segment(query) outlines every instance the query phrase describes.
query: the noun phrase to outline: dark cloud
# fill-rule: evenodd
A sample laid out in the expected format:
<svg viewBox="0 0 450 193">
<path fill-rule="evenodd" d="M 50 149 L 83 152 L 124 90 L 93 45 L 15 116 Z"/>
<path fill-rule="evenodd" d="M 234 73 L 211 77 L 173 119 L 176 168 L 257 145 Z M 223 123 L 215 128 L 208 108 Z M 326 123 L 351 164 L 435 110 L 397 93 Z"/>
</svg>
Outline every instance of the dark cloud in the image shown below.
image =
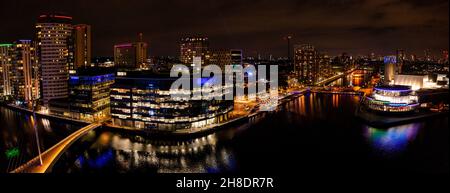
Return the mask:
<svg viewBox="0 0 450 193">
<path fill-rule="evenodd" d="M 212 47 L 242 48 L 248 54 L 262 53 L 278 55 L 286 55 L 286 47 L 282 37 L 289 33 L 294 37 L 293 41 L 299 43 L 312 43 L 322 50 L 335 54 L 345 51 L 356 54 L 365 54 L 372 52 L 383 54 L 393 53 L 395 49 L 401 48 L 411 52 L 423 53 L 423 49 L 430 49 L 436 53 L 448 48 L 449 19 L 448 15 L 449 5 L 447 0 L 304 0 L 254 0 L 250 1 L 238 0 L 163 0 L 155 1 L 121 0 L 80 0 L 76 1 L 44 0 L 27 1 L 21 0 L 0 2 L 0 41 L 10 41 L 20 38 L 32 38 L 36 18 L 40 13 L 52 11 L 65 12 L 74 16 L 75 22 L 91 24 L 93 28 L 94 55 L 112 55 L 112 46 L 117 43 L 135 40 L 138 33 L 143 32 L 146 40 L 150 42 L 151 55 L 175 55 L 178 50 L 177 42 L 182 37 L 188 35 L 202 35 L 210 37 Z"/>
</svg>

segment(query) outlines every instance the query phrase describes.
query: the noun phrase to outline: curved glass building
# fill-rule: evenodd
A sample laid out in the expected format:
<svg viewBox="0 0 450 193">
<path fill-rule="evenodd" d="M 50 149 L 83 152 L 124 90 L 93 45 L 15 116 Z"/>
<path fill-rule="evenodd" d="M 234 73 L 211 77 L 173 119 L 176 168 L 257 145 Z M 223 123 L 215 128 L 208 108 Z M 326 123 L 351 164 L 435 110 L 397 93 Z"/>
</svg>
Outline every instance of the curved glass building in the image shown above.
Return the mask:
<svg viewBox="0 0 450 193">
<path fill-rule="evenodd" d="M 401 112 L 408 112 L 416 110 L 419 106 L 418 99 L 411 87 L 412 86 L 394 85 L 384 85 L 375 87 L 371 96 L 365 96 L 365 105 L 370 109 L 375 111 L 384 112 L 394 112 L 392 113 Z"/>
<path fill-rule="evenodd" d="M 233 101 L 227 100 L 176 100 L 171 98 L 171 94 L 170 88 L 172 84 L 178 78 L 171 78 L 169 74 L 158 74 L 142 71 L 129 71 L 127 72 L 118 72 L 115 82 L 112 87 L 110 96 L 111 102 L 111 114 L 114 125 L 130 127 L 145 130 L 154 130 L 173 131 L 182 129 L 199 128 L 226 121 L 230 112 L 233 108 Z M 192 89 L 184 91 L 187 93 L 193 93 Z"/>
</svg>

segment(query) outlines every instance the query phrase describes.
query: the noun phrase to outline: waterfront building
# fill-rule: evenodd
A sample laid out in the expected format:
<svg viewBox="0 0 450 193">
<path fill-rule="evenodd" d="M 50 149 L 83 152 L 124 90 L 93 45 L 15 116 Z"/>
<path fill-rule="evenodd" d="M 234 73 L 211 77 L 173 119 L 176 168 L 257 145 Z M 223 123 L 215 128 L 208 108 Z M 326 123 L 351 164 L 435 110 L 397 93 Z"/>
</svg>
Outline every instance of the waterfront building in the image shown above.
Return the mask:
<svg viewBox="0 0 450 193">
<path fill-rule="evenodd" d="M 149 71 L 119 71 L 117 73 L 116 80 L 111 89 L 111 113 L 113 124 L 121 126 L 132 127 L 143 130 L 154 130 L 173 131 L 181 129 L 199 128 L 219 123 L 228 120 L 230 111 L 233 109 L 233 101 L 223 100 L 194 100 L 172 99 L 170 94 L 174 92 L 189 93 L 194 93 L 192 89 L 188 90 L 174 91 L 170 90 L 171 85 L 178 78 L 172 78 L 167 74 L 156 74 Z"/>
<path fill-rule="evenodd" d="M 318 62 L 319 67 L 318 68 L 317 77 L 317 81 L 319 81 L 325 78 L 327 78 L 333 75 L 334 75 L 332 70 L 331 61 L 330 57 L 327 54 L 323 53 L 319 53 Z"/>
<path fill-rule="evenodd" d="M 307 44 L 301 45 L 294 45 L 294 72 L 299 78 L 300 82 L 311 85 L 319 81 L 324 78 L 328 77 L 332 75 L 332 71 L 331 60 L 329 56 L 316 50 L 314 46 Z M 340 61 L 339 63 L 344 66 L 342 67 L 347 69 L 346 61 Z"/>
<path fill-rule="evenodd" d="M 364 104 L 371 110 L 379 112 L 397 113 L 406 112 L 411 112 L 418 109 L 419 105 L 418 101 L 418 97 L 412 89 L 411 86 L 393 85 L 386 85 L 380 86 L 375 87 L 372 96 L 365 96 Z"/>
<path fill-rule="evenodd" d="M 401 74 L 403 75 L 395 75 L 394 78 L 393 82 L 397 85 L 411 86 L 412 90 L 427 89 L 448 88 L 449 84 L 449 79 L 447 75 L 445 74 L 439 74 L 417 75 L 407 75 Z"/>
<path fill-rule="evenodd" d="M 11 85 L 10 81 L 11 73 L 10 67 L 11 69 L 11 64 L 10 47 L 14 44 L 0 44 L 0 92 L 0 96 L 7 96 L 11 95 Z"/>
<path fill-rule="evenodd" d="M 115 75 L 111 70 L 105 70 L 101 68 L 87 68 L 83 69 L 78 69 L 76 74 L 71 74 L 69 81 L 69 98 L 55 99 L 50 101 L 50 113 L 57 115 L 90 122 L 101 121 L 110 118 L 110 86 L 114 83 Z"/>
<path fill-rule="evenodd" d="M 36 26 L 36 31 L 38 50 L 38 55 L 40 62 L 41 94 L 45 106 L 48 105 L 48 101 L 52 99 L 64 98 L 68 98 L 68 83 L 69 75 L 68 71 L 69 67 L 70 59 L 69 53 L 72 53 L 70 44 L 72 33 L 72 17 L 60 14 L 44 14 L 39 16 Z"/>
<path fill-rule="evenodd" d="M 10 69 L 11 73 L 9 78 L 11 87 L 11 94 L 17 102 L 24 102 L 29 104 L 35 99 L 39 99 L 39 91 L 38 60 L 37 56 L 36 47 L 34 43 L 30 40 L 19 40 L 13 44 L 10 48 L 10 56 L 11 64 Z"/>
<path fill-rule="evenodd" d="M 184 64 L 192 64 L 193 62 L 194 57 L 201 57 L 202 61 L 202 66 L 206 60 L 207 61 L 206 57 L 209 45 L 209 41 L 208 38 L 204 37 L 188 37 L 186 38 L 182 38 L 180 44 L 180 61 Z"/>
<path fill-rule="evenodd" d="M 91 41 L 91 27 L 90 25 L 82 24 L 78 24 L 73 27 L 73 32 L 74 54 L 73 52 L 74 60 L 74 64 L 72 68 L 71 66 L 71 70 L 74 69 L 86 67 L 91 67 L 91 61 L 92 51 L 91 46 L 92 48 Z"/>
<path fill-rule="evenodd" d="M 301 45 L 295 45 L 294 48 L 294 71 L 296 75 L 302 83 L 307 84 L 313 84 L 318 80 L 319 76 L 319 59 L 320 54 L 316 51 L 315 47 L 309 44 L 303 44 Z"/>
</svg>

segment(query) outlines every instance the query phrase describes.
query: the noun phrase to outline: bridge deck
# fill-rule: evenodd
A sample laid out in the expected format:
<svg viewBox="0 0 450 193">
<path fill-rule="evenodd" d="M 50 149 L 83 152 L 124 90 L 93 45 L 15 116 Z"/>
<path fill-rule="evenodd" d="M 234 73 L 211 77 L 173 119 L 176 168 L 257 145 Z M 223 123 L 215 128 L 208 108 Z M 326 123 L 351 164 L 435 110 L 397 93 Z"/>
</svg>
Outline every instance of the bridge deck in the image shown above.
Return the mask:
<svg viewBox="0 0 450 193">
<path fill-rule="evenodd" d="M 48 171 L 52 167 L 54 163 L 69 146 L 78 139 L 90 131 L 101 126 L 101 124 L 97 123 L 93 123 L 76 131 L 52 147 L 41 154 L 43 163 L 41 166 L 39 163 L 39 158 L 38 156 L 34 158 L 28 162 L 14 170 L 10 173 L 44 173 Z"/>
<path fill-rule="evenodd" d="M 314 84 L 317 86 L 321 85 L 328 84 L 340 78 L 344 77 L 353 72 L 358 68 L 353 68 L 342 74 L 339 74 L 328 78 L 324 80 L 320 81 Z"/>
</svg>

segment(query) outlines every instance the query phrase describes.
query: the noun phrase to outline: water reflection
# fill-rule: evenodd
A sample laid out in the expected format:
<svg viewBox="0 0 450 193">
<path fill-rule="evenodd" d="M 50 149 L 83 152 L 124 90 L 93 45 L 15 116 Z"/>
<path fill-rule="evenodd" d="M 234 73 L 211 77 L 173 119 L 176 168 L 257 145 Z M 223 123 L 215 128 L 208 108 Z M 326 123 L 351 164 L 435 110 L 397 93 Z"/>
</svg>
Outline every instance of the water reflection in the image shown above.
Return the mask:
<svg viewBox="0 0 450 193">
<path fill-rule="evenodd" d="M 116 133 L 102 131 L 104 132 L 92 132 L 78 143 L 82 144 L 74 144 L 70 151 L 76 153 L 63 158 L 74 164 L 69 164 L 69 169 L 63 169 L 65 164 L 60 159 L 53 169 L 57 172 L 100 172 L 112 169 L 114 170 L 109 172 L 146 172 L 169 173 L 209 173 L 234 171 L 234 158 L 226 147 L 217 147 L 217 138 L 216 134 L 211 134 L 203 137 L 182 141 L 152 140 L 139 136 L 129 136 Z M 76 146 L 89 146 L 87 150 L 76 151 Z M 75 158 L 75 162 L 69 160 Z M 96 134 L 96 137 L 91 136 Z"/>
<path fill-rule="evenodd" d="M 40 138 L 40 146 L 42 151 L 44 151 L 55 144 L 68 135 L 77 129 L 78 129 L 82 126 L 73 125 L 59 121 L 50 121 L 47 119 L 40 118 L 34 119 L 34 117 L 27 114 L 16 111 L 0 106 L 0 173 L 10 172 L 11 171 L 38 155 L 34 125 L 36 124 Z"/>
<path fill-rule="evenodd" d="M 416 137 L 418 132 L 422 125 L 421 123 L 415 123 L 399 126 L 394 127 L 387 129 L 378 129 L 373 127 L 367 126 L 365 127 L 366 135 L 367 139 L 369 140 L 372 147 L 379 152 L 389 155 L 395 155 L 402 152 L 406 150 L 409 143 L 413 142 Z"/>
</svg>

